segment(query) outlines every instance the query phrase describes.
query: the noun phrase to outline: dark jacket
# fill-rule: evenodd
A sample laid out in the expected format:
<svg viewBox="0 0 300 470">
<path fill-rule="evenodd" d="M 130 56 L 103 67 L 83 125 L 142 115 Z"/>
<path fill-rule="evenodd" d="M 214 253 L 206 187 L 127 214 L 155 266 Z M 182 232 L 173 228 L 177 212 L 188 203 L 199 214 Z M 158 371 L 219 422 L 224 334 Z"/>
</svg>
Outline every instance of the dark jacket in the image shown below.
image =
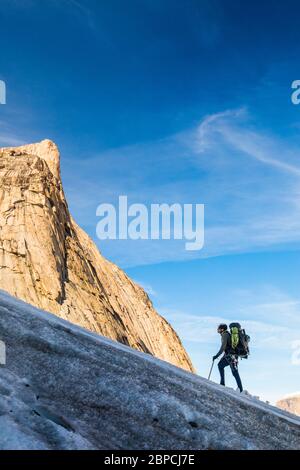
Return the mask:
<svg viewBox="0 0 300 470">
<path fill-rule="evenodd" d="M 221 335 L 221 347 L 217 354 L 215 355 L 215 359 L 219 357 L 222 353 L 228 354 L 230 352 L 231 348 L 231 337 L 230 333 L 226 330 Z"/>
</svg>

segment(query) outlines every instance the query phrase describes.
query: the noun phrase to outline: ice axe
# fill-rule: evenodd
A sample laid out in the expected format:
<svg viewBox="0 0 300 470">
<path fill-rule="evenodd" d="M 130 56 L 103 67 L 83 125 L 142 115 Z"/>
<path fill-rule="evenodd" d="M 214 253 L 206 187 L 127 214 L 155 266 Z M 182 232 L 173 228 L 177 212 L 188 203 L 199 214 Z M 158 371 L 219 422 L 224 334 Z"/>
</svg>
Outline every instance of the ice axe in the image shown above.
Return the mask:
<svg viewBox="0 0 300 470">
<path fill-rule="evenodd" d="M 214 363 L 215 360 L 213 359 L 209 374 L 208 379 L 209 380 L 210 380 L 211 374 L 213 369 Z"/>
</svg>

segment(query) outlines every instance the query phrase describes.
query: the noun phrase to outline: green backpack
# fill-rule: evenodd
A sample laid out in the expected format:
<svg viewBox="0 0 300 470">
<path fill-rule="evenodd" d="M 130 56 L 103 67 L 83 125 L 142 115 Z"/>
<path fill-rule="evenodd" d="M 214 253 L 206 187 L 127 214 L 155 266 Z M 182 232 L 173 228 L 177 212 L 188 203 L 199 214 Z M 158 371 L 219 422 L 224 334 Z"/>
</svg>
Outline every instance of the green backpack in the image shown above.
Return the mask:
<svg viewBox="0 0 300 470">
<path fill-rule="evenodd" d="M 242 329 L 240 324 L 238 323 L 232 323 L 229 325 L 231 337 L 231 344 L 232 354 L 235 354 L 240 357 L 243 358 L 247 359 L 250 353 L 249 347 L 250 337 L 246 333 L 244 329 Z"/>
</svg>

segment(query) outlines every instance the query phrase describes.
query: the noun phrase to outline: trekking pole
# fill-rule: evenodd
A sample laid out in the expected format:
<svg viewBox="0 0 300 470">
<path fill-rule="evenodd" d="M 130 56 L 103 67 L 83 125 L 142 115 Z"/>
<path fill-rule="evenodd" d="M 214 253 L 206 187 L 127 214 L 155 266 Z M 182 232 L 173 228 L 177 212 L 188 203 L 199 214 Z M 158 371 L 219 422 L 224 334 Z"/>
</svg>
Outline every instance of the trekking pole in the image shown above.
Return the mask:
<svg viewBox="0 0 300 470">
<path fill-rule="evenodd" d="M 212 363 L 208 378 L 209 381 L 210 379 L 213 368 L 214 364 L 214 360 L 213 359 Z"/>
</svg>

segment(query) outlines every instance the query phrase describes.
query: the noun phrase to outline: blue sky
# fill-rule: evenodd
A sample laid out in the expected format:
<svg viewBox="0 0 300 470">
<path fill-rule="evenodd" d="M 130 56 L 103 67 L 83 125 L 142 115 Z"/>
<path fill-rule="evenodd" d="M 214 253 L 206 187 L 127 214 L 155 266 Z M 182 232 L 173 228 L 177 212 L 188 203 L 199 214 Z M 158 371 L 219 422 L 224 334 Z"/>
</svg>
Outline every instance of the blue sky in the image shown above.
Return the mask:
<svg viewBox="0 0 300 470">
<path fill-rule="evenodd" d="M 218 322 L 240 319 L 247 328 L 252 338 L 252 358 L 240 366 L 248 391 L 271 400 L 300 390 L 299 367 L 292 358 L 300 338 L 299 252 L 300 232 L 300 169 L 299 152 L 300 107 L 291 103 L 291 82 L 300 78 L 299 49 L 300 35 L 298 2 L 290 0 L 283 1 L 191 0 L 183 1 L 159 0 L 47 0 L 2 0 L 0 4 L 1 36 L 0 77 L 7 84 L 7 104 L 0 107 L 0 145 L 15 145 L 50 138 L 57 143 L 61 151 L 62 176 L 71 211 L 78 223 L 94 238 L 104 255 L 116 262 L 147 289 L 156 307 L 176 328 L 201 375 L 206 375 L 219 341 L 214 329 Z M 198 252 L 187 252 L 182 241 L 97 241 L 95 232 L 97 221 L 96 208 L 102 202 L 115 203 L 120 194 L 128 195 L 129 202 L 156 203 L 205 203 L 205 248 Z"/>
</svg>

